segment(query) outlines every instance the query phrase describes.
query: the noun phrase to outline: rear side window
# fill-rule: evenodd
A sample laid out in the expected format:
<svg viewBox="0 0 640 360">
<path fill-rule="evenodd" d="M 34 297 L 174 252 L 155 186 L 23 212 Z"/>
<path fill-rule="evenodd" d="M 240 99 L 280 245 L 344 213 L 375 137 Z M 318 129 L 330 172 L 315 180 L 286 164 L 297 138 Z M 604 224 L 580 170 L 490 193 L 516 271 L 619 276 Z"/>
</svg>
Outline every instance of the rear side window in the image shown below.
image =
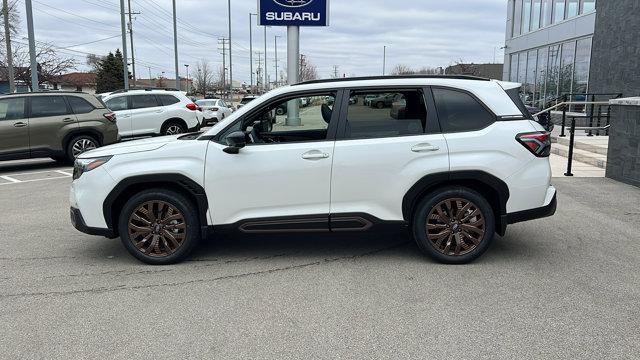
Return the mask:
<svg viewBox="0 0 640 360">
<path fill-rule="evenodd" d="M 32 96 L 31 99 L 31 117 L 34 118 L 38 117 L 57 116 L 69 114 L 65 100 L 63 96 Z"/>
<path fill-rule="evenodd" d="M 433 93 L 438 115 L 443 132 L 458 132 L 478 130 L 486 127 L 495 121 L 495 116 L 473 97 L 467 93 L 451 89 L 433 88 Z"/>
<path fill-rule="evenodd" d="M 393 137 L 424 134 L 427 113 L 422 90 L 406 90 L 379 92 L 351 92 L 347 113 L 347 124 L 344 137 L 354 139 Z"/>
<path fill-rule="evenodd" d="M 162 106 L 166 106 L 178 103 L 180 102 L 180 100 L 174 96 L 170 95 L 157 95 L 162 105 Z"/>
<path fill-rule="evenodd" d="M 19 98 L 0 99 L 0 121 L 7 120 L 24 119 L 24 106 L 25 100 L 24 96 Z"/>
<path fill-rule="evenodd" d="M 76 114 L 83 114 L 88 113 L 94 110 L 96 108 L 87 101 L 86 100 L 76 96 L 68 96 L 67 99 L 71 107 L 73 112 Z"/>
<path fill-rule="evenodd" d="M 126 96 L 119 96 L 121 97 L 117 97 L 109 99 L 105 101 L 106 105 L 109 109 L 113 111 L 117 111 L 126 110 L 127 108 L 127 100 Z"/>
<path fill-rule="evenodd" d="M 155 95 L 135 95 L 131 96 L 131 108 L 134 109 L 147 108 L 159 106 L 157 101 Z"/>
</svg>

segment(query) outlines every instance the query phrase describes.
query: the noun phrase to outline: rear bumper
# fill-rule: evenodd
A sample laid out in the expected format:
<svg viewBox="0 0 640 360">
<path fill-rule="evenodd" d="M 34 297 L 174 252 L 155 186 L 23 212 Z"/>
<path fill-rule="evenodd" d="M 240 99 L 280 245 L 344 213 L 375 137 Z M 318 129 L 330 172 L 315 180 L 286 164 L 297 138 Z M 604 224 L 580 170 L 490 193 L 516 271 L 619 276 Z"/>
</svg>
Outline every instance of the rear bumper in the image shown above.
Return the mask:
<svg viewBox="0 0 640 360">
<path fill-rule="evenodd" d="M 81 232 L 91 235 L 103 236 L 109 238 L 115 238 L 113 231 L 109 229 L 97 228 L 87 226 L 85 222 L 79 209 L 72 207 L 70 209 L 70 214 L 71 222 L 74 227 Z"/>
<path fill-rule="evenodd" d="M 552 199 L 548 204 L 542 207 L 531 209 L 521 211 L 507 214 L 505 224 L 511 224 L 530 220 L 537 219 L 547 217 L 554 215 L 557 207 L 557 199 L 555 191 L 554 191 Z"/>
</svg>

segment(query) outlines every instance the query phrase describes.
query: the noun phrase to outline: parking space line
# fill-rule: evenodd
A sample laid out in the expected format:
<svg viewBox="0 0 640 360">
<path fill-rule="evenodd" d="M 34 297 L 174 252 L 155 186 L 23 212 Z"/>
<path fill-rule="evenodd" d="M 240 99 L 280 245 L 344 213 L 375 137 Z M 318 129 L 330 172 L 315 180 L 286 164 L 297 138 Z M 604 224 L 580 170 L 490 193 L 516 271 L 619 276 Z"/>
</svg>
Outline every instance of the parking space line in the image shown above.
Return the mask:
<svg viewBox="0 0 640 360">
<path fill-rule="evenodd" d="M 9 175 L 14 176 L 22 176 L 29 175 L 40 174 L 49 173 L 53 171 L 58 171 L 56 170 L 44 170 L 42 171 L 36 171 L 20 173 L 12 173 Z M 0 177 L 2 177 L 1 175 Z"/>
<path fill-rule="evenodd" d="M 73 176 L 73 174 L 71 173 L 60 170 L 55 170 L 55 172 L 65 175 L 69 176 Z"/>
<path fill-rule="evenodd" d="M 5 180 L 10 182 L 8 183 L 19 183 L 23 181 L 7 176 L 0 176 L 0 178 L 4 179 Z"/>
<path fill-rule="evenodd" d="M 6 185 L 10 185 L 20 183 L 26 183 L 42 181 L 58 179 L 67 179 L 70 177 L 66 175 L 65 176 L 49 177 L 45 178 L 22 180 L 12 179 L 16 181 L 12 182 L 6 183 L 0 183 L 0 186 Z M 0 176 L 1 178 L 5 178 L 4 176 Z M 11 180 L 5 179 L 6 180 L 10 181 Z"/>
</svg>

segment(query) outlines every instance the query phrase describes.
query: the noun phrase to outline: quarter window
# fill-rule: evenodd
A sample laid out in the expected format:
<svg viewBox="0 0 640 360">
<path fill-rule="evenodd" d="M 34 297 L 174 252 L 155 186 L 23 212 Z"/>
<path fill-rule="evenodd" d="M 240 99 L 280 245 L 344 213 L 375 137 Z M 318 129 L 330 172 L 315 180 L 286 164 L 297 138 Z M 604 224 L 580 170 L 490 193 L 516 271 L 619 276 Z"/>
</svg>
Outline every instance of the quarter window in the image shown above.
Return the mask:
<svg viewBox="0 0 640 360">
<path fill-rule="evenodd" d="M 121 96 L 109 99 L 105 102 L 108 108 L 113 111 L 117 111 L 126 110 L 127 108 L 127 100 L 126 96 Z"/>
<path fill-rule="evenodd" d="M 488 110 L 469 94 L 455 90 L 439 88 L 433 88 L 433 92 L 440 124 L 444 132 L 457 132 L 479 130 L 489 125 L 495 121 L 495 118 Z"/>
<path fill-rule="evenodd" d="M 32 96 L 31 99 L 31 117 L 33 118 L 40 117 L 57 116 L 69 114 L 65 100 L 63 96 Z"/>
<path fill-rule="evenodd" d="M 88 113 L 94 110 L 95 109 L 93 105 L 92 105 L 87 101 L 86 100 L 76 96 L 68 96 L 67 99 L 71 107 L 73 112 L 76 114 L 83 114 Z"/>
<path fill-rule="evenodd" d="M 404 90 L 400 91 L 380 92 L 351 92 L 347 114 L 347 124 L 345 132 L 345 138 L 358 139 L 392 137 L 423 134 L 426 122 L 426 109 L 422 92 L 418 90 Z"/>
<path fill-rule="evenodd" d="M 175 104 L 180 102 L 180 100 L 174 96 L 170 95 L 157 95 L 162 105 L 162 106 L 166 106 Z M 157 105 L 152 105 L 155 106 Z"/>
<path fill-rule="evenodd" d="M 155 95 L 134 95 L 132 96 L 131 97 L 131 108 L 134 109 L 146 108 L 155 107 L 159 106 L 157 101 Z"/>
<path fill-rule="evenodd" d="M 24 104 L 25 100 L 24 96 L 19 98 L 0 99 L 0 120 L 7 120 L 24 119 Z"/>
</svg>

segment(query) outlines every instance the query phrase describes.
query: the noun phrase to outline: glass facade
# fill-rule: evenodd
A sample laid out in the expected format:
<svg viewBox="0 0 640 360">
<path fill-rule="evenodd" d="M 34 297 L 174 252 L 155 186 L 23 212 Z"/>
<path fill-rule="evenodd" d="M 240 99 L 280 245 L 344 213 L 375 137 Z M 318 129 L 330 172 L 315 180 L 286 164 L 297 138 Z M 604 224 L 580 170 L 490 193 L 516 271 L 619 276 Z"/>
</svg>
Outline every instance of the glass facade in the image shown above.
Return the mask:
<svg viewBox="0 0 640 360">
<path fill-rule="evenodd" d="M 552 24 L 558 23 L 576 16 L 596 10 L 595 9 L 596 0 L 515 0 L 513 8 L 513 26 L 511 30 L 511 37 L 518 36 Z"/>
<path fill-rule="evenodd" d="M 553 45 L 511 54 L 510 63 L 510 81 L 522 83 L 522 97 L 526 104 L 536 106 L 541 108 L 558 97 L 568 93 L 576 94 L 588 92 L 588 82 L 591 48 L 591 37 Z"/>
</svg>

